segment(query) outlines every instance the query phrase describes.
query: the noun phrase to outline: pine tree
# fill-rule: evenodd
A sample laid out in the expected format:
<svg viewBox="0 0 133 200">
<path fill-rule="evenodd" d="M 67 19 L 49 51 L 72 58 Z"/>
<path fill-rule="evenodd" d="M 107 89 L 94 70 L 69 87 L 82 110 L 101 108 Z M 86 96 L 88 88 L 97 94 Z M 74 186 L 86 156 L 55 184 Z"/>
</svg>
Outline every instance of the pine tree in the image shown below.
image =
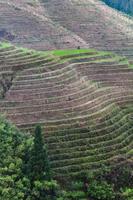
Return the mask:
<svg viewBox="0 0 133 200">
<path fill-rule="evenodd" d="M 33 148 L 31 152 L 30 165 L 30 178 L 32 183 L 37 180 L 49 180 L 51 179 L 50 174 L 50 169 L 48 157 L 46 147 L 44 144 L 42 136 L 42 130 L 40 126 L 41 125 L 37 125 L 35 129 L 35 134 L 34 139 Z"/>
</svg>

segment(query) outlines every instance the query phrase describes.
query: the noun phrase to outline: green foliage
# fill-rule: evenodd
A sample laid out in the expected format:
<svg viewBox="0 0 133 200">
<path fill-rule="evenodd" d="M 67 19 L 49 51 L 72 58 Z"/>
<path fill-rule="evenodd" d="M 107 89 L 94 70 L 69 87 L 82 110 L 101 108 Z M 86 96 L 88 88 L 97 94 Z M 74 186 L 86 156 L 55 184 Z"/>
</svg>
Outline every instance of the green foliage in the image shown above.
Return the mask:
<svg viewBox="0 0 133 200">
<path fill-rule="evenodd" d="M 63 197 L 64 200 L 80 200 L 86 198 L 86 195 L 84 191 L 72 191 L 68 192 L 64 192 Z"/>
<path fill-rule="evenodd" d="M 17 200 L 39 200 L 44 199 L 44 197 L 52 199 L 52 196 L 56 198 L 56 193 L 59 187 L 56 181 L 50 179 L 50 171 L 47 154 L 46 148 L 43 143 L 41 128 L 37 126 L 35 131 L 35 135 L 34 140 L 31 136 L 29 137 L 21 133 L 12 125 L 8 122 L 2 118 L 0 118 L 0 199 L 3 200 L 12 200 L 10 199 Z M 29 176 L 32 174 L 32 182 Z M 31 161 L 30 159 L 31 156 Z"/>
<path fill-rule="evenodd" d="M 31 151 L 29 167 L 30 167 L 30 178 L 32 182 L 38 180 L 50 180 L 51 176 L 50 175 L 50 168 L 48 158 L 47 152 L 43 142 L 42 133 L 41 127 L 38 125 L 35 130 L 35 136 L 34 138 L 33 147 Z"/>
<path fill-rule="evenodd" d="M 88 186 L 88 192 L 87 190 L 88 195 L 97 200 L 110 200 L 115 199 L 114 190 L 113 192 L 113 187 L 106 182 L 99 182 L 95 180 Z"/>
<path fill-rule="evenodd" d="M 59 187 L 56 181 L 53 180 L 49 181 L 38 181 L 40 180 L 34 182 L 34 187 L 33 185 L 32 191 L 30 195 L 30 198 L 33 200 L 38 200 L 36 199 L 40 200 L 49 199 L 54 199 L 52 200 L 56 199 L 58 188 L 59 190 Z"/>
<path fill-rule="evenodd" d="M 12 200 L 10 199 L 17 200 L 23 200 L 24 198 L 25 192 L 27 189 L 28 184 L 29 186 L 29 181 L 23 175 L 22 171 L 23 159 L 22 161 L 24 146 L 24 141 L 28 141 L 26 137 L 20 133 L 19 132 L 15 127 L 10 125 L 8 122 L 1 118 L 0 121 L 0 194 L 1 200 Z"/>
<path fill-rule="evenodd" d="M 123 190 L 123 194 L 122 194 L 125 200 L 132 200 L 133 198 L 133 188 L 127 188 Z"/>
</svg>

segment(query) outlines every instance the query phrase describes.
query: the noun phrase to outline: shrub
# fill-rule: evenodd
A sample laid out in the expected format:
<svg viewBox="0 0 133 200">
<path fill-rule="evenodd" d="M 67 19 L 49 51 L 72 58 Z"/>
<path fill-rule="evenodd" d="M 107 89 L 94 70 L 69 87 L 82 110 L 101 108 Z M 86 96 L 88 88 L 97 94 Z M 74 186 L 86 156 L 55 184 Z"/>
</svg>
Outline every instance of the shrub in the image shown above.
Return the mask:
<svg viewBox="0 0 133 200">
<path fill-rule="evenodd" d="M 115 199 L 114 190 L 113 192 L 113 187 L 111 185 L 104 181 L 105 182 L 99 182 L 95 180 L 88 186 L 88 192 L 87 190 L 88 196 L 89 197 L 91 197 L 97 200 L 111 200 Z"/>
<path fill-rule="evenodd" d="M 72 191 L 64 193 L 64 197 L 63 195 L 64 200 L 80 200 L 86 197 L 86 194 L 82 191 Z"/>
<path fill-rule="evenodd" d="M 133 198 L 133 188 L 126 188 L 123 192 L 122 194 L 123 198 L 123 199 L 128 200 L 132 200 Z"/>
</svg>

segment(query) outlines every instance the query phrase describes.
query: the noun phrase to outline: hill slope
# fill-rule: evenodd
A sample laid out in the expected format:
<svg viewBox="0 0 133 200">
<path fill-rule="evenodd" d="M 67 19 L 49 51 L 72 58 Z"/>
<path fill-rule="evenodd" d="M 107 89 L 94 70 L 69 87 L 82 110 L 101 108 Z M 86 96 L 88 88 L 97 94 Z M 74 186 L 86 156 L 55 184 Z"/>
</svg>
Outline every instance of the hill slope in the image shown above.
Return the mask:
<svg viewBox="0 0 133 200">
<path fill-rule="evenodd" d="M 5 114 L 5 116 L 13 122 L 20 128 L 25 131 L 32 132 L 37 123 L 41 124 L 44 129 L 44 133 L 45 139 L 48 144 L 49 156 L 52 167 L 55 173 L 60 175 L 75 174 L 84 170 L 97 170 L 104 164 L 118 162 L 116 157 L 126 156 L 126 159 L 130 159 L 132 151 L 132 133 L 133 129 L 131 117 L 133 112 L 132 108 L 133 98 L 133 71 L 130 67 L 129 63 L 126 59 L 107 52 L 99 52 L 91 49 L 69 50 L 60 50 L 43 52 L 39 52 L 16 47 L 12 45 L 3 43 L 0 49 L 0 58 L 1 62 L 0 67 L 1 80 L 5 83 L 2 92 L 1 90 L 0 112 Z"/>
<path fill-rule="evenodd" d="M 82 171 L 97 170 L 101 168 L 103 164 L 120 164 L 126 160 L 132 160 L 132 139 L 133 126 L 132 121 L 133 111 L 132 107 L 133 103 L 133 71 L 130 66 L 133 62 L 133 20 L 110 8 L 98 0 L 54 0 L 44 1 L 8 0 L 6 1 L 0 0 L 0 36 L 1 40 L 6 39 L 12 41 L 12 43 L 41 50 L 50 50 L 52 51 L 38 51 L 19 48 L 8 43 L 0 43 L 0 112 L 17 125 L 21 129 L 31 134 L 37 123 L 41 124 L 44 130 L 45 139 L 48 145 L 48 151 L 51 165 L 55 174 L 66 175 L 74 175 Z M 119 56 L 108 51 L 116 52 L 125 57 Z M 82 48 L 77 50 L 72 49 L 79 46 Z M 57 49 L 64 49 L 69 48 L 69 50 L 52 50 Z M 95 48 L 96 50 L 87 48 Z"/>
<path fill-rule="evenodd" d="M 42 1 L 44 0 L 36 1 L 24 1 L 10 0 L 4 1 L 0 0 L 0 35 L 1 39 L 5 38 L 15 43 L 20 44 L 27 47 L 31 47 L 37 49 L 42 49 L 44 50 L 53 49 L 74 48 L 78 46 L 90 48 L 94 48 L 102 50 L 111 50 L 118 53 L 126 55 L 132 60 L 133 54 L 133 25 L 133 20 L 128 18 L 120 13 L 110 8 L 104 4 L 100 1 L 96 0 L 65 0 L 61 1 L 57 0 Z"/>
</svg>

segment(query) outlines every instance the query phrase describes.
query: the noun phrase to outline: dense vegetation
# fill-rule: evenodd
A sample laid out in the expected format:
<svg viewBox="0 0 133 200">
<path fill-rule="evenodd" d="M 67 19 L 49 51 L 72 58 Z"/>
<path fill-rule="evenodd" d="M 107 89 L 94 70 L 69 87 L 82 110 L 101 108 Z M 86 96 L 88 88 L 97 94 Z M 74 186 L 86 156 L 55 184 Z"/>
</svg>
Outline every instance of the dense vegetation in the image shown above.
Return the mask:
<svg viewBox="0 0 133 200">
<path fill-rule="evenodd" d="M 0 182 L 0 194 L 1 200 L 31 200 L 37 199 L 39 200 L 48 198 L 52 199 L 53 193 L 55 197 L 57 195 L 53 192 L 57 189 L 57 183 L 51 179 L 50 175 L 49 166 L 48 162 L 46 149 L 43 144 L 42 139 L 41 130 L 38 126 L 35 131 L 35 138 L 30 137 L 30 138 L 20 133 L 15 127 L 10 125 L 7 121 L 1 119 L 0 124 Z"/>
<path fill-rule="evenodd" d="M 124 165 L 120 167 L 116 167 L 111 169 L 103 168 L 103 171 L 99 173 L 93 174 L 82 173 L 80 176 L 73 178 L 73 182 L 70 178 L 65 178 L 59 181 L 57 176 L 56 179 L 60 182 L 61 188 L 55 179 L 53 179 L 47 154 L 47 149 L 42 137 L 42 131 L 40 126 L 36 127 L 34 136 L 27 136 L 21 132 L 8 122 L 2 118 L 0 120 L 0 187 L 0 194 L 1 200 L 55 200 L 82 200 L 88 199 L 96 200 L 100 199 L 102 200 L 121 199 L 128 200 L 132 200 L 133 190 L 132 191 L 133 181 L 131 171 L 131 165 Z"/>
<path fill-rule="evenodd" d="M 128 14 L 133 15 L 133 1 L 131 0 L 102 0 L 110 6 L 119 10 L 119 11 L 126 12 Z"/>
</svg>

